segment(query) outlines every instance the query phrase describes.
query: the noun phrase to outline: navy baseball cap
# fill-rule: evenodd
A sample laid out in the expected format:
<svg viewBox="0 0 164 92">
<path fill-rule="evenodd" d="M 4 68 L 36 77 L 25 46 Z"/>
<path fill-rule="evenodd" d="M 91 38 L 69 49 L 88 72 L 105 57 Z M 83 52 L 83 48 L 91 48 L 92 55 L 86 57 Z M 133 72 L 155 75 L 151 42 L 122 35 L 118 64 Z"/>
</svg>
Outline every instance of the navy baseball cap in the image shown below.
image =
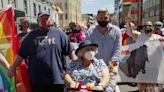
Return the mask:
<svg viewBox="0 0 164 92">
<path fill-rule="evenodd" d="M 50 16 L 51 15 L 47 12 L 45 11 L 41 11 L 38 13 L 38 17 L 40 17 L 44 15 L 46 15 Z"/>
</svg>

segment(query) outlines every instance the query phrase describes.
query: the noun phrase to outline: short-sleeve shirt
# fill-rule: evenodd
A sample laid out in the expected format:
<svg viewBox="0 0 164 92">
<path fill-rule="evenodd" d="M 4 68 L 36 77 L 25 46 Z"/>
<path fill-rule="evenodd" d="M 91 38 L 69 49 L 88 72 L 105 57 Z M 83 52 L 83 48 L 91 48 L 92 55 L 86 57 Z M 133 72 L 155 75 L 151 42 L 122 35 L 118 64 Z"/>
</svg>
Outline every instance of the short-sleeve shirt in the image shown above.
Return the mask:
<svg viewBox="0 0 164 92">
<path fill-rule="evenodd" d="M 80 59 L 76 60 L 71 62 L 68 68 L 68 71 L 67 72 L 69 73 L 73 80 L 79 82 L 77 81 L 81 81 L 85 79 L 86 79 L 96 82 L 98 84 L 102 78 L 102 73 L 101 69 L 104 68 L 108 68 L 105 63 L 102 59 L 98 60 L 99 59 L 94 58 L 92 64 L 92 66 L 86 67 L 85 68 L 82 64 L 83 61 Z M 108 90 L 110 86 L 109 86 L 105 89 L 107 90 L 108 87 Z M 110 91 L 106 91 L 108 92 L 110 92 Z"/>
<path fill-rule="evenodd" d="M 66 68 L 66 61 L 65 56 L 66 56 L 71 52 L 74 50 L 73 47 L 67 37 L 65 33 L 56 28 L 51 28 L 48 30 L 37 28 L 29 33 L 23 41 L 20 48 L 17 54 L 24 58 L 28 58 L 29 59 L 28 70 L 31 84 L 33 85 L 50 84 L 64 84 L 64 72 Z"/>
</svg>

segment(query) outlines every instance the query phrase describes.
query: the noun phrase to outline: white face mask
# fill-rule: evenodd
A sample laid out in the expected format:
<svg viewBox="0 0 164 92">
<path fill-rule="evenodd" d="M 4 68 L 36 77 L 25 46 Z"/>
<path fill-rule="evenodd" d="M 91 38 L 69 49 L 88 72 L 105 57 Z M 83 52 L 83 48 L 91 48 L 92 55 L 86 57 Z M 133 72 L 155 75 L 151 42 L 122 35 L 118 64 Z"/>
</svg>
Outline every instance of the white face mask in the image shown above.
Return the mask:
<svg viewBox="0 0 164 92">
<path fill-rule="evenodd" d="M 88 51 L 84 53 L 84 58 L 88 59 L 89 60 L 93 60 L 93 58 L 94 58 L 96 54 L 95 51 Z"/>
</svg>

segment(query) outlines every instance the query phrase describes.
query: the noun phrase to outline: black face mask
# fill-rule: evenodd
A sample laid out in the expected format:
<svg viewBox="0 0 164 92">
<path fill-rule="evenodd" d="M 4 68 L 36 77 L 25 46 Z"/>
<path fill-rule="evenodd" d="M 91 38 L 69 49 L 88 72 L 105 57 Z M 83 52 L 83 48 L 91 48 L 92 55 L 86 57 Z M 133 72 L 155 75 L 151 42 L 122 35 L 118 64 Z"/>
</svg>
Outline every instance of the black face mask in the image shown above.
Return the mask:
<svg viewBox="0 0 164 92">
<path fill-rule="evenodd" d="M 19 30 L 22 31 L 23 29 L 23 28 L 20 24 L 19 26 Z"/>
<path fill-rule="evenodd" d="M 107 21 L 97 21 L 100 27 L 106 27 L 109 22 Z"/>
<path fill-rule="evenodd" d="M 73 33 L 80 33 L 80 30 L 76 29 L 75 30 L 74 28 Z"/>
<path fill-rule="evenodd" d="M 155 30 L 152 28 L 145 28 L 145 33 L 149 33 Z"/>
</svg>

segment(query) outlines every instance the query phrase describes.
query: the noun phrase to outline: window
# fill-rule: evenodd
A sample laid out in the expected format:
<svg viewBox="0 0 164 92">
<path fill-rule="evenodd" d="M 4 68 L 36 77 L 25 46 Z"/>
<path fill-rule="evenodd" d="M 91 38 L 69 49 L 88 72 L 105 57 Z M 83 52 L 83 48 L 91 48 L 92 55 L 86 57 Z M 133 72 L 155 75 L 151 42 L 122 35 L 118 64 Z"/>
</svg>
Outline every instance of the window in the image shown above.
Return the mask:
<svg viewBox="0 0 164 92">
<path fill-rule="evenodd" d="M 50 15 L 50 8 L 48 8 L 48 12 Z"/>
<path fill-rule="evenodd" d="M 28 14 L 27 4 L 27 0 L 24 0 L 24 9 L 26 14 Z"/>
<path fill-rule="evenodd" d="M 150 11 L 149 16 L 149 17 L 153 17 L 154 15 L 154 10 L 152 6 L 149 10 Z"/>
<path fill-rule="evenodd" d="M 16 0 L 14 0 L 14 7 L 17 7 Z"/>
<path fill-rule="evenodd" d="M 46 7 L 44 7 L 45 12 L 46 11 Z"/>
<path fill-rule="evenodd" d="M 3 9 L 3 0 L 1 0 L 1 6 Z"/>
<path fill-rule="evenodd" d="M 39 13 L 41 11 L 41 7 L 42 6 L 38 5 Z"/>
<path fill-rule="evenodd" d="M 65 19 L 67 20 L 68 19 L 67 12 L 65 15 Z"/>
<path fill-rule="evenodd" d="M 156 5 L 155 10 L 155 15 L 159 15 L 159 5 Z"/>
<path fill-rule="evenodd" d="M 65 3 L 65 9 L 67 9 L 67 3 Z"/>
<path fill-rule="evenodd" d="M 33 6 L 34 16 L 38 15 L 35 13 L 37 13 L 36 10 L 36 4 L 34 2 Z"/>
</svg>

